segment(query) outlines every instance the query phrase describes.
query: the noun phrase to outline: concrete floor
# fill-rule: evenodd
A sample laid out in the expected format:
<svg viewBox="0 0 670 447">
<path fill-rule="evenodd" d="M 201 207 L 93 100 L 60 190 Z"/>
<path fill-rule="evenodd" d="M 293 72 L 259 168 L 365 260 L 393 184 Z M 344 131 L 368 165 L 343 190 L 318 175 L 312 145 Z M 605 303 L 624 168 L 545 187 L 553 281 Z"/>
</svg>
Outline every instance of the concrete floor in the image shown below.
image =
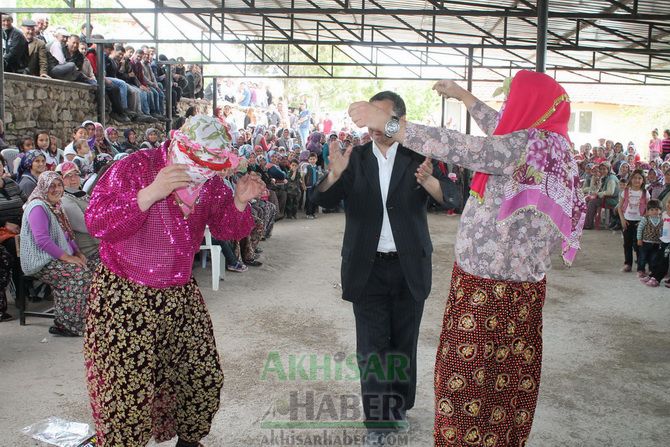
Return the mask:
<svg viewBox="0 0 670 447">
<path fill-rule="evenodd" d="M 573 446 L 666 447 L 670 444 L 670 289 L 648 289 L 630 274 L 618 273 L 622 257 L 620 235 L 604 231 L 585 233 L 582 251 L 574 267 L 568 270 L 558 260 L 548 278 L 549 288 L 544 315 L 544 363 L 539 403 L 529 445 L 533 447 Z M 308 392 L 313 392 L 316 407 L 322 406 L 321 422 L 341 418 L 340 401 L 360 391 L 356 380 L 324 380 L 322 371 L 316 380 L 280 380 L 277 374 L 261 375 L 271 353 L 276 353 L 286 368 L 290 355 L 316 355 L 321 366 L 325 355 L 340 358 L 355 352 L 354 323 L 350 304 L 339 299 L 339 268 L 343 215 L 325 215 L 314 221 L 302 220 L 277 223 L 273 238 L 263 244 L 263 267 L 241 274 L 228 273 L 219 293 L 211 291 L 208 271 L 196 270 L 211 313 L 226 376 L 221 409 L 215 419 L 211 434 L 205 441 L 207 446 L 246 446 L 271 445 L 271 430 L 266 423 L 290 419 L 287 409 L 293 391 L 304 404 Z M 52 415 L 75 421 L 91 422 L 84 380 L 81 339 L 56 338 L 47 334 L 48 321 L 30 318 L 28 327 L 20 327 L 17 322 L 0 323 L 0 446 L 32 446 L 38 444 L 20 433 L 20 428 Z M 453 260 L 453 242 L 458 218 L 430 215 L 434 252 L 433 292 L 426 305 L 419 344 L 419 382 L 416 408 L 410 412 L 409 446 L 432 446 L 432 401 L 433 365 Z M 322 434 L 323 430 L 285 430 L 283 435 Z M 342 435 L 343 429 L 330 429 L 330 436 Z M 305 421 L 306 409 L 297 416 Z M 346 428 L 348 435 L 361 432 Z"/>
</svg>

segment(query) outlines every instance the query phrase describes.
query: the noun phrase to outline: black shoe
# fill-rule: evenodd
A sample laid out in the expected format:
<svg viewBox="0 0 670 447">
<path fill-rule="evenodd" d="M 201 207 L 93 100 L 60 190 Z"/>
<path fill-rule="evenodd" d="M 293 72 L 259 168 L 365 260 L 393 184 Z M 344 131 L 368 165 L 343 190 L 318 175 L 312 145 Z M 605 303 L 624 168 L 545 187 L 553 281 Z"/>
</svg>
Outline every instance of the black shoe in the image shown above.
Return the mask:
<svg viewBox="0 0 670 447">
<path fill-rule="evenodd" d="M 78 337 L 79 335 L 65 328 L 61 328 L 56 326 L 52 326 L 48 329 L 50 334 L 64 337 Z"/>
<path fill-rule="evenodd" d="M 29 302 L 34 303 L 38 303 L 42 301 L 42 298 L 38 296 L 29 296 L 28 299 Z"/>
<path fill-rule="evenodd" d="M 257 248 L 255 249 L 255 253 L 260 254 L 258 253 L 263 253 L 263 249 L 259 247 L 260 248 Z"/>
<path fill-rule="evenodd" d="M 152 117 L 147 115 L 141 114 L 143 115 L 137 115 L 134 119 L 135 122 L 144 123 L 151 123 L 156 122 L 155 118 Z"/>
<path fill-rule="evenodd" d="M 160 121 L 164 120 L 165 118 L 161 115 L 157 113 L 152 113 L 151 116 L 156 119 Z"/>
<path fill-rule="evenodd" d="M 0 314 L 0 322 L 12 321 L 16 318 L 5 312 L 1 313 Z"/>
<path fill-rule="evenodd" d="M 259 267 L 263 265 L 263 263 L 259 261 L 255 260 L 251 260 L 253 261 L 244 261 L 244 264 L 248 266 L 255 267 Z"/>
</svg>

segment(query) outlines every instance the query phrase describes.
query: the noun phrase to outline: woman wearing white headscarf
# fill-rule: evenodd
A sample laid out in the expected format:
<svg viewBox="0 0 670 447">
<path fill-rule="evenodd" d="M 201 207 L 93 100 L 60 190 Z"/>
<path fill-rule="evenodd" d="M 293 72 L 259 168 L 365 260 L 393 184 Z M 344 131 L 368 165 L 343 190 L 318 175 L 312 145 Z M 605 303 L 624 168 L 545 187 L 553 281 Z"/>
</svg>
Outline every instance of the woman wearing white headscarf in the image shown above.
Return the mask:
<svg viewBox="0 0 670 447">
<path fill-rule="evenodd" d="M 195 115 L 160 148 L 142 150 L 114 163 L 95 186 L 85 220 L 91 234 L 101 240 L 100 251 L 101 264 L 95 273 L 89 299 L 85 353 L 89 391 L 99 446 L 145 446 L 152 436 L 160 443 L 178 435 L 178 447 L 195 447 L 209 431 L 212 419 L 218 409 L 223 378 L 210 318 L 201 294 L 191 272 L 194 255 L 198 250 L 207 225 L 218 240 L 238 240 L 249 234 L 253 225 L 248 201 L 258 196 L 264 186 L 255 176 L 247 175 L 238 181 L 235 193 L 225 186 L 218 173 L 236 164 L 236 157 L 228 151 L 231 135 L 214 117 Z"/>
</svg>

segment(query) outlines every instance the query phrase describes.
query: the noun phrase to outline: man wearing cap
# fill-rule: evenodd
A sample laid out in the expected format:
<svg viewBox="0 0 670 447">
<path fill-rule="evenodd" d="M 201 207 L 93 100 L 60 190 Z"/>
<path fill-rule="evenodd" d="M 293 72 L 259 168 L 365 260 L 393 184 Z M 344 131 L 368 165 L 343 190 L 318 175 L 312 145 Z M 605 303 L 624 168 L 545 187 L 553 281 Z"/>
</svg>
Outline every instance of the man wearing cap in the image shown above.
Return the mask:
<svg viewBox="0 0 670 447">
<path fill-rule="evenodd" d="M 36 24 L 33 20 L 27 19 L 22 22 L 22 31 L 25 38 L 28 43 L 28 64 L 23 73 L 34 76 L 39 76 L 45 78 L 49 78 L 46 45 L 42 40 L 35 38 L 35 30 Z"/>
<path fill-rule="evenodd" d="M 90 399 L 96 426 L 98 446 L 144 447 L 153 436 L 158 443 L 177 437 L 177 447 L 196 447 L 209 432 L 212 420 L 219 407 L 223 376 L 210 317 L 199 289 L 192 275 L 192 264 L 207 225 L 215 239 L 239 240 L 249 235 L 254 225 L 248 201 L 260 196 L 266 186 L 256 175 L 246 175 L 238 180 L 234 194 L 218 174 L 227 169 L 236 167 L 238 158 L 230 152 L 230 134 L 215 117 L 195 115 L 161 147 L 140 151 L 114 163 L 96 185 L 86 215 L 86 224 L 92 236 L 99 238 L 101 265 L 94 274 L 88 304 L 84 350 Z"/>
<path fill-rule="evenodd" d="M 4 72 L 18 73 L 22 72 L 28 64 L 28 43 L 22 33 L 17 29 L 13 27 L 13 16 L 2 14 L 3 59 Z"/>
</svg>

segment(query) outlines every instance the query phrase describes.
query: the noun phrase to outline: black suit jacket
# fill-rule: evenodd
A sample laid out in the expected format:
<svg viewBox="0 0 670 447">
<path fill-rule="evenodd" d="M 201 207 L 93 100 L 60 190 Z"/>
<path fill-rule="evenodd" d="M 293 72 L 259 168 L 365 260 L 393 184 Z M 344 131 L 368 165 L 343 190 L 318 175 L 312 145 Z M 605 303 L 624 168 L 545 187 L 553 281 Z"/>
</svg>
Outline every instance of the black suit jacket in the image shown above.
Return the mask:
<svg viewBox="0 0 670 447">
<path fill-rule="evenodd" d="M 341 200 L 345 200 L 346 223 L 342 251 L 341 273 L 342 277 L 343 299 L 354 302 L 364 297 L 364 291 L 374 263 L 383 220 L 382 200 L 377 159 L 372 151 L 372 142 L 353 149 L 348 167 L 337 182 L 324 192 L 319 192 L 315 187 L 311 198 L 315 203 L 325 208 L 334 208 Z M 432 278 L 431 256 L 433 251 L 427 221 L 427 205 L 428 193 L 416 181 L 415 172 L 425 158 L 399 145 L 394 163 L 386 205 L 400 263 L 412 296 L 418 301 L 425 300 L 430 293 Z"/>
</svg>

